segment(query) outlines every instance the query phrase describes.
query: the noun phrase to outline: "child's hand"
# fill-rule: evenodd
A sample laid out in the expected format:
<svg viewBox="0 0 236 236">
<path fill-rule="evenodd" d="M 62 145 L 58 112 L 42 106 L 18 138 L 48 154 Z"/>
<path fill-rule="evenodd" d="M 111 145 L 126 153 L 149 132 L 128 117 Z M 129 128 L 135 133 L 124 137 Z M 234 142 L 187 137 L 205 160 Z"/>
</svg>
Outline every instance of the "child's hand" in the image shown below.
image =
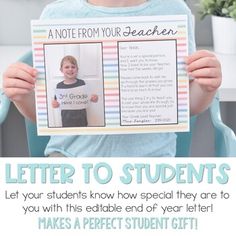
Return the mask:
<svg viewBox="0 0 236 236">
<path fill-rule="evenodd" d="M 198 83 L 203 90 L 207 92 L 213 92 L 218 89 L 220 85 L 222 80 L 221 67 L 220 63 L 216 57 L 213 53 L 206 50 L 200 50 L 187 57 L 186 59 L 187 71 L 190 77 L 191 76 L 194 80 L 194 81 Z"/>
<path fill-rule="evenodd" d="M 34 89 L 36 80 L 37 70 L 26 64 L 22 63 L 15 63 L 11 65 L 10 65 L 7 69 L 3 75 L 3 88 L 4 92 L 8 98 L 12 101 L 17 102 L 23 101 Z"/>
<path fill-rule="evenodd" d="M 91 96 L 90 101 L 96 103 L 98 100 L 98 95 L 95 95 L 95 94 Z"/>
<path fill-rule="evenodd" d="M 52 102 L 52 107 L 54 108 L 58 108 L 60 106 L 59 102 L 55 99 L 53 99 Z"/>
</svg>

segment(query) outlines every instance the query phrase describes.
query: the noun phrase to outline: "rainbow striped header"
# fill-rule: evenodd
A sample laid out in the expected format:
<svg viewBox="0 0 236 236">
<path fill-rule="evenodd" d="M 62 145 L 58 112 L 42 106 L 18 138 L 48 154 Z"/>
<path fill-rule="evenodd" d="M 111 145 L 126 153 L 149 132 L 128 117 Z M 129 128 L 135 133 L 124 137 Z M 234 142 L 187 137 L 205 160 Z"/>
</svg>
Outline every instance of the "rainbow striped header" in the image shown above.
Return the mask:
<svg viewBox="0 0 236 236">
<path fill-rule="evenodd" d="M 37 126 L 39 135 L 65 135 L 138 133 L 161 132 L 183 132 L 189 130 L 189 80 L 185 68 L 184 58 L 188 55 L 187 15 L 172 15 L 170 16 L 126 17 L 53 20 L 47 21 L 32 21 L 32 42 L 34 66 L 39 72 L 36 87 Z M 79 77 L 85 81 L 87 88 L 86 92 L 89 97 L 93 94 L 98 94 L 98 102 L 89 102 L 87 112 L 88 126 L 84 127 L 77 125 L 69 127 L 63 126 L 60 108 L 52 107 L 57 82 L 56 77 L 64 78 L 62 73 L 59 77 L 56 69 L 61 65 L 52 65 L 52 57 L 56 64 L 69 52 L 85 60 L 78 63 L 80 72 Z M 72 94 L 67 87 L 68 94 L 62 95 L 70 99 L 65 101 L 69 104 L 80 103 L 79 94 Z M 93 81 L 97 81 L 98 86 L 94 88 Z M 70 110 L 80 110 L 74 107 Z"/>
</svg>

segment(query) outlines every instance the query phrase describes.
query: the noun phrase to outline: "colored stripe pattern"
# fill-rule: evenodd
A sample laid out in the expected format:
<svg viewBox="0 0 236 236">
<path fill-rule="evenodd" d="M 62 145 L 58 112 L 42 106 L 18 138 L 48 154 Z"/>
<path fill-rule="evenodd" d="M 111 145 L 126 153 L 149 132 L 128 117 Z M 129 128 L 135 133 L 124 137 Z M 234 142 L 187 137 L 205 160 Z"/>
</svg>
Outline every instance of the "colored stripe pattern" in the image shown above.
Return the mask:
<svg viewBox="0 0 236 236">
<path fill-rule="evenodd" d="M 32 48 L 35 68 L 39 71 L 36 87 L 36 97 L 37 119 L 38 131 L 39 135 L 64 134 L 83 134 L 114 133 L 162 132 L 171 131 L 187 131 L 189 128 L 189 84 L 187 75 L 185 69 L 184 57 L 188 55 L 188 48 L 187 25 L 185 18 L 179 20 L 170 20 L 167 24 L 177 24 L 178 34 L 172 37 L 162 36 L 155 40 L 162 39 L 175 39 L 177 43 L 177 86 L 178 124 L 172 125 L 165 125 L 129 127 L 120 127 L 120 120 L 119 87 L 118 45 L 117 41 L 130 41 L 130 39 L 123 38 L 115 39 L 106 38 L 101 40 L 99 39 L 83 39 L 52 40 L 48 39 L 48 32 L 49 28 L 53 28 L 53 24 L 37 21 L 32 21 Z M 65 44 L 78 42 L 79 43 L 90 42 L 102 42 L 103 62 L 104 90 L 105 116 L 105 127 L 68 128 L 48 128 L 48 113 L 47 106 L 45 69 L 44 44 L 55 43 Z M 64 21 L 65 26 L 70 25 L 68 21 Z M 106 20 L 104 20 L 104 25 L 106 25 Z M 56 23 L 54 27 L 59 27 Z M 146 40 L 151 40 L 148 36 Z M 94 26 L 97 22 L 93 22 Z M 142 36 L 142 41 L 145 40 Z"/>
</svg>

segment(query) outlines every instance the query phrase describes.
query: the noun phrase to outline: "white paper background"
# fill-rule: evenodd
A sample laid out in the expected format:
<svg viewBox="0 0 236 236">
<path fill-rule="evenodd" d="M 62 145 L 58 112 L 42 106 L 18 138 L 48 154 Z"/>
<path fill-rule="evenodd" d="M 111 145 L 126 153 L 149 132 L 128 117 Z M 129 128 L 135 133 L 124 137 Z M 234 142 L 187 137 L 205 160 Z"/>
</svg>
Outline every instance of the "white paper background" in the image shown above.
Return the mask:
<svg viewBox="0 0 236 236">
<path fill-rule="evenodd" d="M 235 188 L 236 182 L 236 165 L 234 159 L 219 159 L 201 158 L 183 159 L 139 158 L 135 159 L 125 158 L 100 159 L 96 158 L 64 159 L 21 159 L 2 159 L 0 167 L 0 220 L 1 224 L 0 231 L 1 235 L 5 234 L 10 235 L 101 235 L 144 235 L 160 235 L 164 236 L 175 235 L 187 236 L 192 235 L 235 235 L 234 218 L 236 194 Z M 106 229 L 92 230 L 97 224 L 90 224 L 90 229 L 72 229 L 73 227 L 66 229 L 38 229 L 38 219 L 42 217 L 50 218 L 54 217 L 70 218 L 71 222 L 77 217 L 81 218 L 86 217 L 95 218 L 98 220 L 102 217 L 115 218 L 119 217 L 123 219 L 135 217 L 140 219 L 144 218 L 169 218 L 167 226 L 162 229 L 138 229 L 136 224 L 136 229 Z M 212 175 L 208 175 L 209 171 L 205 168 L 203 178 L 198 184 L 194 179 L 192 183 L 185 183 L 177 184 L 175 178 L 171 181 L 167 183 L 149 183 L 146 179 L 146 173 L 142 167 L 143 164 L 149 165 L 152 175 L 154 175 L 155 166 L 161 164 L 167 164 L 175 168 L 177 164 L 186 165 L 191 162 L 197 171 L 200 165 L 213 164 L 217 165 L 212 170 Z M 5 167 L 6 163 L 11 163 L 11 179 L 17 178 L 16 166 L 19 164 L 54 164 L 56 168 L 42 172 L 37 169 L 34 171 L 24 168 L 25 173 L 22 172 L 22 180 L 26 179 L 29 183 L 21 184 L 5 184 Z M 108 205 L 106 204 L 116 205 L 124 208 L 128 206 L 138 210 L 131 213 L 125 212 L 120 213 L 76 212 L 65 212 L 66 203 L 74 206 L 73 211 L 80 206 L 84 209 L 87 205 L 95 206 L 98 204 Z M 44 173 L 47 180 L 55 176 L 55 181 L 60 178 L 59 164 L 67 164 L 76 170 L 71 178 L 75 182 L 72 184 L 50 184 L 49 181 L 45 184 L 40 184 L 41 180 L 41 174 Z M 120 181 L 120 177 L 124 175 L 122 168 L 127 162 L 132 166 L 139 164 L 139 168 L 143 174 L 138 176 L 143 179 L 141 184 L 136 184 L 137 178 L 137 167 L 130 171 L 132 178 L 132 183 L 128 184 L 124 184 Z M 213 209 L 213 212 L 196 212 L 188 213 L 184 210 L 180 212 L 170 212 L 163 215 L 160 206 L 175 210 L 181 207 L 186 208 L 186 204 L 192 205 L 196 204 L 198 209 L 199 204 L 206 209 Z M 80 199 L 55 200 L 49 200 L 45 199 L 46 194 L 54 192 L 67 194 L 65 192 L 80 193 Z M 231 168 L 227 173 L 229 180 L 227 184 L 220 184 L 216 181 L 216 177 L 220 176 L 219 171 L 219 166 L 225 163 Z M 26 206 L 45 207 L 54 206 L 54 212 L 44 213 L 41 211 L 24 215 L 22 206 Z M 182 191 L 186 193 L 196 193 L 198 198 L 194 201 L 190 199 L 176 199 L 176 191 Z M 82 165 L 88 163 L 93 167 L 90 171 L 90 184 L 85 184 L 84 172 Z M 30 192 L 41 194 L 41 199 L 37 199 L 24 201 L 20 194 Z M 101 198 L 108 194 L 114 194 L 114 199 L 92 199 L 88 196 L 90 191 L 99 193 Z M 217 194 L 217 199 L 201 199 L 199 195 L 203 193 Z M 99 177 L 103 180 L 111 176 L 110 182 L 106 184 L 98 184 L 93 176 Z M 156 197 L 166 193 L 171 193 L 172 190 L 174 194 L 174 199 L 162 199 Z M 145 200 L 139 198 L 140 194 L 151 193 L 156 199 Z M 185 180 L 187 175 L 185 167 L 180 174 L 181 180 Z M 149 213 L 144 210 L 148 207 L 150 208 L 156 204 L 157 209 Z M 221 191 L 230 196 L 229 199 L 221 199 L 220 194 Z M 34 178 L 34 173 L 38 184 L 30 184 L 30 176 Z M 117 198 L 119 190 L 126 199 Z M 61 227 L 67 227 L 63 218 L 61 224 L 57 223 Z M 212 177 L 213 183 L 209 184 L 206 181 Z M 137 194 L 137 199 L 127 197 L 133 195 Z M 107 166 L 112 173 L 109 174 L 104 166 Z M 190 224 L 193 217 L 195 219 L 193 225 Z M 83 194 L 88 195 L 85 200 L 82 196 Z M 113 226 L 118 227 L 117 221 Z M 62 213 L 59 209 L 64 208 Z M 142 212 L 137 211 L 143 208 Z M 17 190 L 19 195 L 17 200 Z"/>
</svg>

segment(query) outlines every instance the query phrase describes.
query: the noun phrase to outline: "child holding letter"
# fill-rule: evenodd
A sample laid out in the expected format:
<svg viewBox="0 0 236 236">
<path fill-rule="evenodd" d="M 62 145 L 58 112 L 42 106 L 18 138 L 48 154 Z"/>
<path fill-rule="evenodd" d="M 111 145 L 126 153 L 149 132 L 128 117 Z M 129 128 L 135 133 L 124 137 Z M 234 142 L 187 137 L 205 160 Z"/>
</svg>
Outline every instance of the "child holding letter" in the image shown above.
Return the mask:
<svg viewBox="0 0 236 236">
<path fill-rule="evenodd" d="M 78 64 L 76 59 L 72 56 L 69 55 L 62 58 L 61 63 L 60 69 L 64 76 L 64 80 L 61 82 L 57 84 L 57 89 L 69 90 L 70 89 L 79 87 L 84 90 L 83 88 L 85 87 L 85 83 L 82 79 L 77 79 L 78 71 Z M 86 107 L 81 109 L 61 109 L 62 126 L 65 127 L 84 127 L 88 126 Z M 60 107 L 60 103 L 57 100 L 56 95 L 55 98 L 52 102 L 52 108 L 56 108 Z M 98 96 L 96 95 L 92 95 L 90 99 L 91 102 L 97 102 L 98 98 Z M 84 93 L 87 97 L 86 91 L 85 90 Z"/>
<path fill-rule="evenodd" d="M 221 71 L 220 64 L 213 53 L 204 50 L 195 52 L 195 47 L 191 12 L 182 0 L 90 0 L 61 0 L 50 4 L 45 8 L 40 19 L 79 18 L 93 17 L 132 16 L 161 15 L 172 15 L 183 14 L 188 16 L 189 48 L 190 55 L 186 59 L 186 69 L 189 75 L 194 79 L 190 81 L 190 109 L 192 115 L 197 114 L 203 111 L 208 107 L 221 83 Z M 104 156 L 138 156 L 149 157 L 154 156 L 158 157 L 165 156 L 175 156 L 176 142 L 176 137 L 175 133 L 153 133 L 151 134 L 141 134 L 78 136 L 52 136 L 46 148 L 45 153 L 46 156 L 58 155 L 67 156 Z M 23 115 L 35 121 L 34 85 L 37 71 L 27 64 L 17 63 L 10 66 L 6 71 L 4 75 L 4 89 L 5 93 L 16 105 Z"/>
</svg>

